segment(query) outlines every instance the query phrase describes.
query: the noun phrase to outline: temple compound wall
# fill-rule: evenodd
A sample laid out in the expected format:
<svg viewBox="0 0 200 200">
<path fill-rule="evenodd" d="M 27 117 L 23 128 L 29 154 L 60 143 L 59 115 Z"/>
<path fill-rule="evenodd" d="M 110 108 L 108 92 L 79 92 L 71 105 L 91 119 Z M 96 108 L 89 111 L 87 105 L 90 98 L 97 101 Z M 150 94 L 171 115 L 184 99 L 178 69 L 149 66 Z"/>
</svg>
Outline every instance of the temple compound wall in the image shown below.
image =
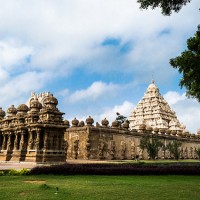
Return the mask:
<svg viewBox="0 0 200 200">
<path fill-rule="evenodd" d="M 108 120 L 104 119 L 101 125 L 97 123 L 95 127 L 93 124 L 94 120 L 90 117 L 86 119 L 86 126 L 83 122 L 79 122 L 76 118 L 72 122 L 72 126 L 68 128 L 65 133 L 66 149 L 67 154 L 66 157 L 68 159 L 81 159 L 88 160 L 86 159 L 105 160 L 122 160 L 129 159 L 127 160 L 135 159 L 137 155 L 140 159 L 149 159 L 147 152 L 142 150 L 140 147 L 140 140 L 143 136 L 147 134 L 151 136 L 157 136 L 165 146 L 169 143 L 175 140 L 179 141 L 183 144 L 180 148 L 181 152 L 180 159 L 197 159 L 196 149 L 200 148 L 200 131 L 197 135 L 179 131 L 180 132 L 175 131 L 154 129 L 141 125 L 138 130 L 129 130 L 129 125 L 126 121 L 122 126 L 118 121 L 114 121 L 110 127 Z M 158 154 L 158 159 L 171 159 L 173 158 L 169 151 L 161 148 Z"/>
</svg>

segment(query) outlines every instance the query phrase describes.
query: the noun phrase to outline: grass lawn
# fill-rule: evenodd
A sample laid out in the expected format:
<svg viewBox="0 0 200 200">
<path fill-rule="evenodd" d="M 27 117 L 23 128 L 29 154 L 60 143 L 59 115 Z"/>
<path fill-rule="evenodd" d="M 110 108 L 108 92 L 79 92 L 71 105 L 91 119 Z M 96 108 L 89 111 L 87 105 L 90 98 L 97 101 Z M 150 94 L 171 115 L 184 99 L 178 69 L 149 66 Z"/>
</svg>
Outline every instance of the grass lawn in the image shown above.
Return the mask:
<svg viewBox="0 0 200 200">
<path fill-rule="evenodd" d="M 63 199 L 67 200 L 91 199 L 98 200 L 103 199 L 114 200 L 120 199 L 124 200 L 128 199 L 145 200 L 179 200 L 177 199 L 186 200 L 200 200 L 200 176 L 82 176 L 65 176 L 41 175 L 39 176 L 0 176 L 0 199 L 9 200 L 22 200 L 20 199 L 33 200 L 37 199 L 40 200 Z M 55 194 L 57 186 L 60 190 Z"/>
</svg>

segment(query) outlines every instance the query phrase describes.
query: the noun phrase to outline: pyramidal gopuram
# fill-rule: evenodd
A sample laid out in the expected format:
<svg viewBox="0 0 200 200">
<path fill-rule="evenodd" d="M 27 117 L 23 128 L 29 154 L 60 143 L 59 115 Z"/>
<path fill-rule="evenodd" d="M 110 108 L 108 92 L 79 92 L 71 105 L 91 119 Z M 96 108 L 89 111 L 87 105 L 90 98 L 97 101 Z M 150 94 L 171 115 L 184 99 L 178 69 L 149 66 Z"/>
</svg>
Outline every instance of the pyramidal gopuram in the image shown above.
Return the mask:
<svg viewBox="0 0 200 200">
<path fill-rule="evenodd" d="M 131 114 L 129 118 L 130 125 L 130 129 L 138 129 L 140 125 L 144 125 L 149 126 L 153 128 L 166 129 L 178 131 L 181 130 L 183 131 L 185 128 L 185 126 L 179 122 L 177 118 L 176 113 L 171 109 L 169 105 L 160 93 L 158 88 L 155 84 L 153 79 L 152 82 L 148 87 L 143 97 L 139 102 L 136 107 Z"/>
</svg>

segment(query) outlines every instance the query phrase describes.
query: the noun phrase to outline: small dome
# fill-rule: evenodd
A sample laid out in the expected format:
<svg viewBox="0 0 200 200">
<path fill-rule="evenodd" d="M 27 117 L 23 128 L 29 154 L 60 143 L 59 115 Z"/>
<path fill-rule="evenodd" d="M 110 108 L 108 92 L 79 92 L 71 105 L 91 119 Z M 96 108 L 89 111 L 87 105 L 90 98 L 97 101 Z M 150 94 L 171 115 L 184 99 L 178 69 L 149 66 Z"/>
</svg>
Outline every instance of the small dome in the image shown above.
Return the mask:
<svg viewBox="0 0 200 200">
<path fill-rule="evenodd" d="M 41 109 L 42 108 L 42 104 L 39 102 L 37 98 L 35 98 L 31 100 L 30 104 L 30 108 L 36 108 Z"/>
<path fill-rule="evenodd" d="M 4 112 L 0 106 L 0 118 L 4 118 L 6 114 L 5 111 Z"/>
<path fill-rule="evenodd" d="M 78 121 L 75 117 L 72 121 L 72 126 L 77 127 L 79 123 L 79 119 Z"/>
<path fill-rule="evenodd" d="M 64 120 L 64 125 L 67 125 L 65 126 L 70 127 L 70 122 L 68 120 Z"/>
<path fill-rule="evenodd" d="M 88 125 L 92 125 L 94 123 L 94 119 L 90 116 L 86 119 L 86 124 Z"/>
<path fill-rule="evenodd" d="M 25 104 L 21 104 L 17 107 L 17 111 L 20 112 L 27 112 L 29 109 L 27 105 Z"/>
<path fill-rule="evenodd" d="M 119 121 L 116 120 L 112 122 L 112 127 L 116 128 L 119 127 L 120 124 Z"/>
<path fill-rule="evenodd" d="M 51 104 L 58 105 L 58 100 L 52 95 L 54 94 L 51 94 L 45 98 L 43 102 L 45 104 Z"/>
<path fill-rule="evenodd" d="M 80 121 L 78 125 L 79 127 L 83 127 L 85 125 L 84 121 Z"/>
<path fill-rule="evenodd" d="M 140 124 L 139 126 L 139 130 L 145 130 L 146 129 L 146 125 L 144 124 Z"/>
<path fill-rule="evenodd" d="M 153 79 L 152 82 L 149 86 L 148 85 L 147 92 L 155 91 L 159 92 L 159 90 L 157 86 L 155 84 Z"/>
<path fill-rule="evenodd" d="M 153 130 L 155 132 L 159 132 L 159 130 L 156 126 Z"/>
<path fill-rule="evenodd" d="M 122 127 L 125 129 L 129 129 L 129 121 L 126 120 L 123 124 Z"/>
<path fill-rule="evenodd" d="M 102 126 L 103 126 L 107 127 L 109 123 L 109 122 L 106 118 L 101 121 Z"/>
<path fill-rule="evenodd" d="M 12 115 L 16 115 L 17 111 L 17 109 L 13 106 L 15 105 L 10 105 L 12 106 L 7 109 L 7 114 L 11 116 Z"/>
</svg>

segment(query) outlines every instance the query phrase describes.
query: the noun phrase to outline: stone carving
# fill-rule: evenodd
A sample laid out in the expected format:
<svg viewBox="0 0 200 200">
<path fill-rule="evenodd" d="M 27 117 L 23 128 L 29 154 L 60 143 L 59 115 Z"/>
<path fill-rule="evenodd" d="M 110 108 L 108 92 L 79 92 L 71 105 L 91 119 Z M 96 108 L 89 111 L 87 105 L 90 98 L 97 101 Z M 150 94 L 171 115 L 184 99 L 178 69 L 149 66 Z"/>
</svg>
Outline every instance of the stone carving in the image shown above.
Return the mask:
<svg viewBox="0 0 200 200">
<path fill-rule="evenodd" d="M 131 158 L 134 159 L 135 159 L 135 142 L 133 141 L 131 141 Z"/>
<path fill-rule="evenodd" d="M 182 130 L 185 128 L 178 120 L 175 112 L 170 108 L 168 104 L 165 100 L 161 95 L 158 88 L 155 84 L 153 80 L 152 83 L 148 86 L 147 90 L 142 99 L 137 105 L 136 107 L 131 114 L 129 118 L 130 126 L 131 129 L 139 129 L 140 125 L 144 124 L 153 128 L 164 129 L 168 129 L 177 131 Z"/>
<path fill-rule="evenodd" d="M 114 160 L 115 158 L 115 141 L 111 141 L 110 148 L 110 152 L 111 160 Z"/>
<path fill-rule="evenodd" d="M 184 158 L 187 159 L 188 157 L 188 151 L 187 146 L 184 151 Z"/>
<path fill-rule="evenodd" d="M 126 159 L 126 143 L 123 141 L 121 141 L 121 155 L 122 159 Z"/>
<path fill-rule="evenodd" d="M 105 158 L 104 155 L 104 151 L 105 145 L 103 141 L 101 141 L 103 140 L 99 141 L 98 150 L 99 154 L 98 152 L 99 158 L 100 159 L 104 159 Z"/>
<path fill-rule="evenodd" d="M 89 159 L 90 157 L 90 152 L 91 144 L 89 139 L 87 139 L 86 144 L 86 158 Z"/>
<path fill-rule="evenodd" d="M 79 140 L 75 140 L 74 143 L 74 159 L 77 159 L 78 157 L 78 152 L 79 144 Z"/>
</svg>

